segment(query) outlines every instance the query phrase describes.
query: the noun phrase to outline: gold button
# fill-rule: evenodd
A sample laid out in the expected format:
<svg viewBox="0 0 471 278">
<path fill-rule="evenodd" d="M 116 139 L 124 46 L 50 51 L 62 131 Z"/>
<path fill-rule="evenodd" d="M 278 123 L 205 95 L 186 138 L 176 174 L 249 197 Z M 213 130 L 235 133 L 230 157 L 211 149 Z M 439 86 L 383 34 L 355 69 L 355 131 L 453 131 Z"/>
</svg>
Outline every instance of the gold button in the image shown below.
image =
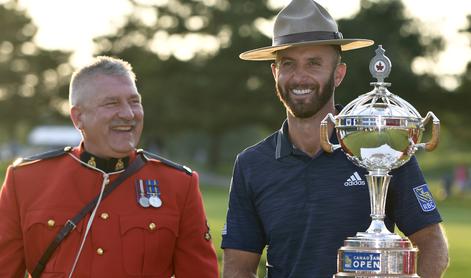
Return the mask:
<svg viewBox="0 0 471 278">
<path fill-rule="evenodd" d="M 151 230 L 155 230 L 156 228 L 156 224 L 152 222 L 149 224 L 149 229 Z"/>
<path fill-rule="evenodd" d="M 55 225 L 55 221 L 52 219 L 51 219 L 47 221 L 47 225 L 50 227 L 54 227 Z"/>
<path fill-rule="evenodd" d="M 97 254 L 99 255 L 103 255 L 104 254 L 104 250 L 102 248 L 98 248 L 96 251 Z"/>
<path fill-rule="evenodd" d="M 105 212 L 103 213 L 102 213 L 100 217 L 104 220 L 107 220 L 109 218 L 109 214 Z"/>
</svg>

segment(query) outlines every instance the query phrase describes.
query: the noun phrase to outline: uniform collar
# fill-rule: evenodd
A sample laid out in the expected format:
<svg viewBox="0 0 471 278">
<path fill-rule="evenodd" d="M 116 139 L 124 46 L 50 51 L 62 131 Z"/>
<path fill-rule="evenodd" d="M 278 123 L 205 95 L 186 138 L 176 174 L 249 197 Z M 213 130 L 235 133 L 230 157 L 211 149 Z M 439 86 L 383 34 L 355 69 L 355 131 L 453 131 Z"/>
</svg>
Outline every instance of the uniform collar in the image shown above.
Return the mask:
<svg viewBox="0 0 471 278">
<path fill-rule="evenodd" d="M 107 159 L 98 157 L 88 152 L 85 151 L 80 154 L 80 160 L 85 163 L 92 167 L 97 168 L 107 173 L 119 171 L 125 169 L 128 165 L 129 161 L 129 157 L 119 158 L 111 158 Z"/>
<path fill-rule="evenodd" d="M 83 146 L 82 142 L 77 148 L 75 148 L 74 152 L 79 158 L 83 162 L 93 168 L 96 168 L 108 173 L 120 171 L 126 169 L 129 164 L 135 157 L 135 152 L 130 153 L 130 155 L 122 158 L 102 158 L 95 155 L 86 151 Z"/>
<path fill-rule="evenodd" d="M 279 159 L 288 156 L 294 152 L 295 148 L 291 142 L 289 138 L 288 127 L 288 123 L 287 119 L 285 119 L 280 130 L 277 133 L 276 138 L 275 159 Z M 337 137 L 335 133 L 335 132 L 333 132 L 330 138 L 330 142 L 337 145 L 338 141 Z M 336 110 L 339 112 L 343 109 L 342 105 L 336 104 L 338 105 L 335 105 Z"/>
</svg>

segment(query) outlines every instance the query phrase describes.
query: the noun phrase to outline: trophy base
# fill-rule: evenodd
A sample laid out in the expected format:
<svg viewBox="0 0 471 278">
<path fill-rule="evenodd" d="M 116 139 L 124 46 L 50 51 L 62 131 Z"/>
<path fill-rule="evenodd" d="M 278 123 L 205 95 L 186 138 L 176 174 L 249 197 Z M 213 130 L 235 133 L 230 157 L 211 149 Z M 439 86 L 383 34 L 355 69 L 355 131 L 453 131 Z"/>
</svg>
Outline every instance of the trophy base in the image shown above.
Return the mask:
<svg viewBox="0 0 471 278">
<path fill-rule="evenodd" d="M 343 277 L 358 278 L 388 278 L 386 277 L 395 278 L 420 278 L 417 274 L 417 255 L 418 251 L 407 238 L 403 238 L 395 234 L 385 235 L 379 235 L 364 233 L 358 233 L 357 236 L 347 238 L 344 243 L 345 245 L 339 249 L 337 262 L 338 272 L 332 277 L 337 278 Z"/>
</svg>

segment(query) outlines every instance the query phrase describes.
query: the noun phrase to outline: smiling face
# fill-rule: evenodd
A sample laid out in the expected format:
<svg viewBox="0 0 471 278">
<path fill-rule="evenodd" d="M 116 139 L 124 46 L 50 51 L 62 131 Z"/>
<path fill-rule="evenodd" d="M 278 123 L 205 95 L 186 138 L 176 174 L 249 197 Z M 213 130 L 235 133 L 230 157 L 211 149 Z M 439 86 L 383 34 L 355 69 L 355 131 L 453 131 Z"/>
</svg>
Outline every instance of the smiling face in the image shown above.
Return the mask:
<svg viewBox="0 0 471 278">
<path fill-rule="evenodd" d="M 76 127 L 82 131 L 85 150 L 97 156 L 104 158 L 119 158 L 128 156 L 130 152 L 134 150 L 138 144 L 143 128 L 143 120 L 144 114 L 140 96 L 134 83 L 131 78 L 125 75 L 112 75 L 98 74 L 87 79 L 87 83 L 80 88 L 80 97 L 77 102 L 71 109 L 71 117 Z"/>
<path fill-rule="evenodd" d="M 284 105 L 290 115 L 299 118 L 308 118 L 317 114 L 329 102 L 333 102 L 333 95 L 336 87 L 341 83 L 346 71 L 346 65 L 340 62 L 339 56 L 335 49 L 331 46 L 301 46 L 278 51 L 277 56 L 276 63 L 272 64 L 272 72 L 276 82 L 276 91 L 280 100 Z"/>
</svg>

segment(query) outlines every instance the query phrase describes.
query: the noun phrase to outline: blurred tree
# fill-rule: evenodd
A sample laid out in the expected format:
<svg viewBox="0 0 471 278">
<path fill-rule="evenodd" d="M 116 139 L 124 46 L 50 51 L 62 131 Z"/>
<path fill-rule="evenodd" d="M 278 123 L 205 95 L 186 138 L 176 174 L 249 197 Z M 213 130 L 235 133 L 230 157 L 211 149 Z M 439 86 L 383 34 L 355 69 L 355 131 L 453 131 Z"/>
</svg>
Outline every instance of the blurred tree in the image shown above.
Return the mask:
<svg viewBox="0 0 471 278">
<path fill-rule="evenodd" d="M 368 84 L 373 80 L 369 72 L 369 61 L 375 55 L 374 50 L 380 43 L 386 51 L 386 55 L 391 59 L 393 66 L 390 76 L 385 80 L 392 83 L 389 90 L 412 104 L 424 117 L 428 111 L 433 111 L 441 120 L 442 130 L 451 133 L 455 146 L 461 142 L 466 144 L 471 138 L 471 130 L 468 122 L 467 111 L 471 96 L 471 65 L 468 63 L 468 70 L 461 78 L 461 86 L 456 90 L 451 92 L 439 85 L 436 77 L 429 74 L 418 74 L 412 71 L 413 62 L 418 58 L 433 58 L 444 48 L 444 40 L 440 37 L 434 36 L 422 31 L 420 24 L 406 15 L 402 2 L 398 0 L 378 0 L 374 1 L 362 0 L 360 12 L 353 18 L 340 20 L 339 25 L 345 37 L 355 37 L 370 38 L 376 41 L 374 48 L 367 48 L 344 53 L 344 59 L 349 66 L 347 77 L 338 90 L 337 100 L 345 104 L 360 94 L 370 91 L 372 87 Z M 467 29 L 462 30 L 471 34 L 471 22 Z M 430 132 L 430 125 L 425 129 Z"/>
<path fill-rule="evenodd" d="M 233 1 L 223 0 L 130 0 L 135 8 L 125 25 L 115 34 L 96 38 L 97 54 L 115 55 L 130 61 L 135 66 L 139 79 L 139 87 L 145 101 L 147 129 L 144 134 L 144 142 L 157 142 L 162 146 L 176 134 L 184 130 L 194 129 L 207 132 L 211 139 L 209 159 L 212 165 L 217 164 L 220 150 L 220 141 L 223 134 L 240 126 L 259 125 L 271 130 L 278 129 L 285 115 L 284 110 L 274 95 L 274 84 L 268 62 L 246 62 L 238 59 L 239 53 L 249 49 L 270 45 L 270 38 L 262 34 L 260 26 L 268 24 L 276 13 L 269 0 L 258 1 L 244 0 Z M 449 95 L 438 84 L 433 75 L 413 73 L 411 65 L 419 57 L 433 57 L 444 47 L 441 38 L 423 34 L 417 22 L 407 16 L 401 0 L 362 0 L 360 12 L 352 18 L 339 21 L 340 29 L 346 37 L 370 38 L 383 45 L 393 63 L 393 71 L 388 81 L 392 83 L 391 91 L 409 101 L 424 115 L 429 109 L 439 114 L 447 109 L 441 104 Z M 337 94 L 337 101 L 345 104 L 360 94 L 371 90 L 369 84 L 372 80 L 368 68 L 369 61 L 374 55 L 374 47 L 344 53 L 344 58 L 350 67 L 347 76 Z"/>
<path fill-rule="evenodd" d="M 443 89 L 439 86 L 434 77 L 426 74 L 417 74 L 412 71 L 412 64 L 416 58 L 425 57 L 434 57 L 443 47 L 442 38 L 424 34 L 421 30 L 418 22 L 407 16 L 402 1 L 398 0 L 361 0 L 361 10 L 354 18 L 339 20 L 339 27 L 345 37 L 353 38 L 357 37 L 374 39 L 375 46 L 345 53 L 344 57 L 349 67 L 346 79 L 339 89 L 337 97 L 340 102 L 345 103 L 362 94 L 372 90 L 374 88 L 368 84 L 374 80 L 369 71 L 369 63 L 378 45 L 382 45 L 386 51 L 385 55 L 390 58 L 393 66 L 390 76 L 385 81 L 392 83 L 389 90 L 412 104 L 420 112 L 424 114 L 429 110 L 438 110 L 439 103 L 435 101 L 443 96 Z"/>
<path fill-rule="evenodd" d="M 135 9 L 124 26 L 115 34 L 96 39 L 98 54 L 114 55 L 130 61 L 134 65 L 138 78 L 138 85 L 143 96 L 146 115 L 146 129 L 143 140 L 149 143 L 153 141 L 163 145 L 179 132 L 193 129 L 208 132 L 210 143 L 208 158 L 210 166 L 215 166 L 219 162 L 222 136 L 229 130 L 248 125 L 263 125 L 275 129 L 281 125 L 284 113 L 274 94 L 274 87 L 268 63 L 253 63 L 241 61 L 238 57 L 240 52 L 259 46 L 270 45 L 270 40 L 260 32 L 256 25 L 273 16 L 274 11 L 269 8 L 267 1 L 255 2 L 248 0 L 229 1 L 225 0 L 204 1 L 200 0 L 181 1 L 175 0 L 166 1 L 132 1 Z"/>
<path fill-rule="evenodd" d="M 471 62 L 468 62 L 467 66 L 465 71 L 460 78 L 460 85 L 452 95 L 452 101 L 449 106 L 455 112 L 448 116 L 450 117 L 449 121 L 453 128 L 458 139 L 457 141 L 461 141 L 468 149 L 470 148 L 469 143 L 470 138 L 471 140 L 471 127 L 469 123 L 469 103 L 471 103 Z M 471 15 L 468 15 L 467 20 L 468 20 L 467 27 L 466 27 L 460 31 L 468 35 L 471 49 Z"/>
<path fill-rule="evenodd" d="M 58 51 L 47 51 L 38 47 L 33 40 L 36 32 L 36 28 L 26 13 L 18 7 L 16 1 L 8 1 L 0 6 L 0 127 L 3 141 L 15 142 L 24 138 L 25 132 L 38 123 L 51 122 L 64 120 L 66 106 L 64 106 L 65 87 L 71 72 L 71 68 L 68 64 L 69 53 Z"/>
</svg>

